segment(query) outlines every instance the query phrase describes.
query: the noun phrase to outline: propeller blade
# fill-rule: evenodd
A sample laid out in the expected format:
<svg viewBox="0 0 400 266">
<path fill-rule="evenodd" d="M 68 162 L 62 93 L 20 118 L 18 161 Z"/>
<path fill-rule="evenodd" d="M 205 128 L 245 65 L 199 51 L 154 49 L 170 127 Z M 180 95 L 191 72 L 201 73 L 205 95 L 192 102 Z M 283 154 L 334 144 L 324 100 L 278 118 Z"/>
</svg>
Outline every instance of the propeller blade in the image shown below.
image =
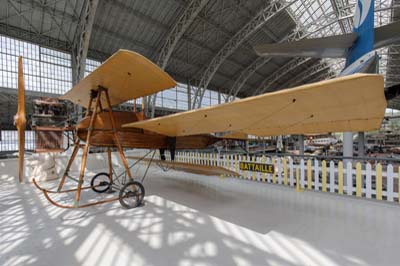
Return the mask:
<svg viewBox="0 0 400 266">
<path fill-rule="evenodd" d="M 21 55 L 18 60 L 18 107 L 16 115 L 14 117 L 14 122 L 17 128 L 18 132 L 18 162 L 19 180 L 21 183 L 24 179 L 24 175 L 23 171 L 24 165 L 25 141 L 26 114 L 25 97 L 25 85 L 23 71 L 23 63 Z"/>
<path fill-rule="evenodd" d="M 23 182 L 24 178 L 24 162 L 25 144 L 25 129 L 23 126 L 22 128 L 18 128 L 18 168 L 19 178 L 19 182 Z"/>
</svg>

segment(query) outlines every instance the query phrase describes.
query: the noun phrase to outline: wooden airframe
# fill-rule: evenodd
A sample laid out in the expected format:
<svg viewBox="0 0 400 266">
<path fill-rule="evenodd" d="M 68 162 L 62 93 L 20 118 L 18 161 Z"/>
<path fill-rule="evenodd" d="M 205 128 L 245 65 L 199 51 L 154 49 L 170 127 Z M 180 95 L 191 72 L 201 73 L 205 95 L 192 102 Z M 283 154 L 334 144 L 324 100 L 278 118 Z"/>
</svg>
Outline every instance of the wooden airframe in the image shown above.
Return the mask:
<svg viewBox="0 0 400 266">
<path fill-rule="evenodd" d="M 386 101 L 383 88 L 384 84 L 382 75 L 364 74 L 357 74 L 305 85 L 296 88 L 288 89 L 247 98 L 224 104 L 148 120 L 131 123 L 123 126 L 140 128 L 168 136 L 183 136 L 216 132 L 234 131 L 261 137 L 294 134 L 351 131 L 368 131 L 380 128 L 381 123 L 386 107 Z"/>
<path fill-rule="evenodd" d="M 124 199 L 131 197 L 143 198 L 145 188 L 138 182 L 133 180 L 127 160 L 122 148 L 136 148 L 159 149 L 162 154 L 166 149 L 170 149 L 172 160 L 176 149 L 202 149 L 224 138 L 218 138 L 209 134 L 196 135 L 173 138 L 163 135 L 134 128 L 122 128 L 123 124 L 144 120 L 144 113 L 120 112 L 113 112 L 112 107 L 128 100 L 135 99 L 175 86 L 176 82 L 167 74 L 146 58 L 136 53 L 125 50 L 120 50 L 60 98 L 64 100 L 68 100 L 76 104 L 86 107 L 86 115 L 75 127 L 75 139 L 72 154 L 56 191 L 45 190 L 33 179 L 34 184 L 41 190 L 52 204 L 64 208 L 81 208 L 116 200 L 120 200 L 122 205 Z M 110 186 L 114 184 L 110 148 L 116 148 L 119 154 L 129 180 L 120 187 L 112 187 L 120 190 L 120 195 L 114 198 L 87 204 L 80 204 L 81 190 L 93 189 L 97 192 L 101 186 Z M 87 158 L 90 146 L 107 147 L 109 164 L 108 180 L 93 185 L 93 178 L 90 186 L 83 187 Z M 62 205 L 51 199 L 50 193 L 76 192 L 73 205 Z M 82 147 L 83 151 L 80 170 L 78 178 L 71 177 L 69 172 L 78 152 Z M 78 182 L 77 189 L 63 190 L 67 177 Z M 125 207 L 134 207 L 141 203 L 138 199 L 132 206 L 125 205 Z M 213 169 L 215 173 L 219 173 L 221 169 Z M 131 192 L 121 193 L 132 188 Z M 140 190 L 140 196 L 135 192 Z"/>
<path fill-rule="evenodd" d="M 261 136 L 323 132 L 354 131 L 368 131 L 378 128 L 383 118 L 386 105 L 382 75 L 355 75 L 321 82 L 281 91 L 248 98 L 230 103 L 181 113 L 164 117 L 145 120 L 143 114 L 127 112 L 113 112 L 112 107 L 126 101 L 155 93 L 177 85 L 173 79 L 149 60 L 138 54 L 127 50 L 121 50 L 116 53 L 69 91 L 62 98 L 83 106 L 86 101 L 86 116 L 76 127 L 75 147 L 56 192 L 76 192 L 74 204 L 65 206 L 54 202 L 49 196 L 50 191 L 42 188 L 35 182 L 38 187 L 53 204 L 66 208 L 81 208 L 118 199 L 124 207 L 136 207 L 144 197 L 144 187 L 138 182 L 133 180 L 123 148 L 170 149 L 172 160 L 175 149 L 202 149 L 222 139 L 230 138 L 242 139 L 245 134 Z M 88 204 L 80 204 L 80 191 L 103 185 L 110 186 L 114 184 L 112 177 L 111 147 L 117 148 L 129 180 L 120 189 L 119 197 Z M 90 146 L 108 147 L 109 163 L 109 180 L 83 188 L 87 157 Z M 76 180 L 78 183 L 77 188 L 72 190 L 62 190 L 68 176 L 70 168 L 80 148 L 84 148 L 79 176 Z M 133 205 L 124 205 L 124 199 L 133 197 L 137 199 Z M 212 133 L 226 134 L 225 137 L 215 137 Z"/>
</svg>

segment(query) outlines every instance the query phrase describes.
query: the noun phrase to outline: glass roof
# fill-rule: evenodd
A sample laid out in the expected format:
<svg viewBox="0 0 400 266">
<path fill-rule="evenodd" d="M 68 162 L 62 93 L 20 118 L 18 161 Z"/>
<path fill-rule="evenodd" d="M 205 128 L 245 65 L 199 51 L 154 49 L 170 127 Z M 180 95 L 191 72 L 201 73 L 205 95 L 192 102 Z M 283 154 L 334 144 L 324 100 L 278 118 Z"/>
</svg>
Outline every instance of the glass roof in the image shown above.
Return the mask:
<svg viewBox="0 0 400 266">
<path fill-rule="evenodd" d="M 295 20 L 298 20 L 298 27 L 303 31 L 307 33 L 309 37 L 319 37 L 335 35 L 352 32 L 353 18 L 356 0 L 299 0 L 292 5 L 290 10 Z M 375 1 L 375 28 L 390 23 L 392 16 L 392 0 L 384 0 L 382 1 Z M 322 59 L 331 66 L 331 69 L 337 76 L 344 67 L 344 59 Z M 380 73 L 386 75 L 388 56 L 388 48 L 378 49 L 378 52 L 381 58 L 380 63 Z"/>
</svg>

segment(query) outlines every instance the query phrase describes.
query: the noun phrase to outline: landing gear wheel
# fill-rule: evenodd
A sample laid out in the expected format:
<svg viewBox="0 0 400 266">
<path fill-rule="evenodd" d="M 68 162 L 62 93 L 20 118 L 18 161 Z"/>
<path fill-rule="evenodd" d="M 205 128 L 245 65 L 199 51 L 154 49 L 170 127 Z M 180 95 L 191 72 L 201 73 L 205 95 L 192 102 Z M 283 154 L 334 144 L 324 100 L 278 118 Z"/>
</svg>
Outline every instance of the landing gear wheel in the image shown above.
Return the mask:
<svg viewBox="0 0 400 266">
<path fill-rule="evenodd" d="M 99 173 L 94 176 L 91 181 L 91 186 L 92 190 L 98 193 L 103 193 L 109 190 L 111 186 L 111 179 L 109 175 L 109 174 L 102 172 L 103 173 Z"/>
<path fill-rule="evenodd" d="M 143 186 L 140 182 L 134 181 L 130 181 L 124 185 L 121 189 L 119 195 L 119 201 L 122 206 L 127 209 L 138 207 L 142 202 L 145 194 L 145 190 Z"/>
</svg>

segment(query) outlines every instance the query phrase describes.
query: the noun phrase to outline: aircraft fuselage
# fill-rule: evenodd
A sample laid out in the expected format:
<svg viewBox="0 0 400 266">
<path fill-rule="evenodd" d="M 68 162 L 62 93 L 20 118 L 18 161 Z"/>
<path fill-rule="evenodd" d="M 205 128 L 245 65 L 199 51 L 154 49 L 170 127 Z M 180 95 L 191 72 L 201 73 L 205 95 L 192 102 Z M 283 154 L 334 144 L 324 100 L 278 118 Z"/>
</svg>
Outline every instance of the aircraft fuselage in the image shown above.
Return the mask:
<svg viewBox="0 0 400 266">
<path fill-rule="evenodd" d="M 123 124 L 135 122 L 141 120 L 141 113 L 127 112 L 114 112 L 114 116 L 116 125 L 117 133 L 120 142 L 123 147 L 128 148 L 159 149 L 169 149 L 171 144 L 171 140 L 173 141 L 176 149 L 203 149 L 219 141 L 220 139 L 211 135 L 200 135 L 184 136 L 173 138 L 140 129 L 132 128 L 122 128 Z M 97 115 L 92 135 L 90 139 L 90 144 L 94 146 L 107 147 L 117 146 L 116 145 L 113 135 L 112 126 L 108 112 L 102 112 Z M 86 117 L 79 122 L 76 128 L 78 136 L 82 141 L 86 141 L 87 134 L 90 121 L 90 117 Z"/>
</svg>

